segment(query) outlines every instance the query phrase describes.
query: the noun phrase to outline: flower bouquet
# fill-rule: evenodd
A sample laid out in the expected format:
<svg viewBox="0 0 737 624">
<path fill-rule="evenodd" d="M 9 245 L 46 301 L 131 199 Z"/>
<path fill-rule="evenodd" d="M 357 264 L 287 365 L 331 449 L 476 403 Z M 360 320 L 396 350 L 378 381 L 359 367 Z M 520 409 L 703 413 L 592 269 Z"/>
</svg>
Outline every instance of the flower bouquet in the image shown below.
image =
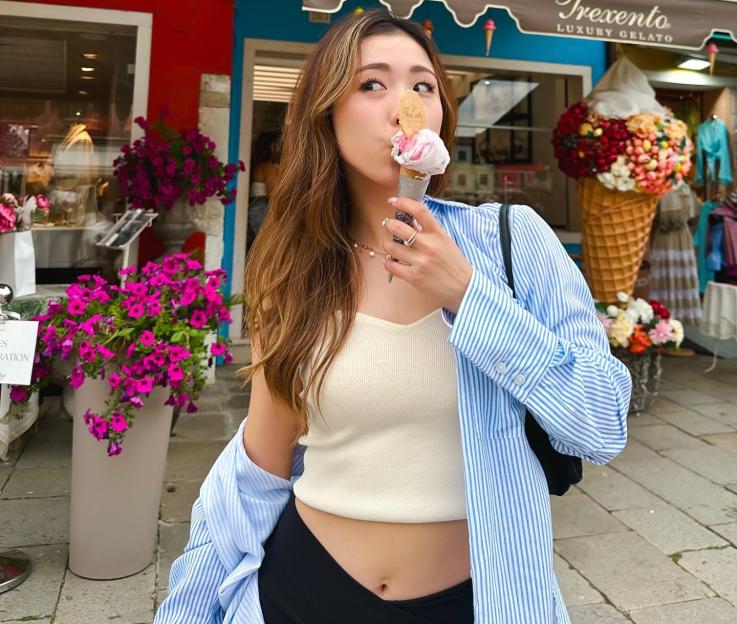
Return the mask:
<svg viewBox="0 0 737 624">
<path fill-rule="evenodd" d="M 147 263 L 138 271 L 132 267 L 123 269 L 118 273 L 126 279 L 123 285 L 111 284 L 98 275 L 81 276 L 66 289 L 67 299 L 50 303 L 46 312 L 33 319 L 39 321 L 37 349 L 30 387 L 11 387 L 11 400 L 18 402 L 26 401 L 32 392 L 47 384 L 54 364 L 67 361 L 73 367 L 67 381 L 76 390 L 88 379 L 103 379 L 107 384 L 109 391 L 104 407 L 86 410 L 84 420 L 90 435 L 106 443 L 108 456 L 120 455 L 125 434 L 133 425 L 137 411 L 143 407 L 155 386 L 168 390 L 167 403 L 195 413 L 197 397 L 207 381 L 201 360 L 218 356 L 230 361 L 229 341 L 221 337 L 207 348 L 206 334 L 216 332 L 220 323 L 230 321 L 229 304 L 220 292 L 226 274 L 223 270 L 204 271 L 200 263 L 183 254 L 165 257 L 161 263 Z"/>
<path fill-rule="evenodd" d="M 37 220 L 39 215 L 49 215 L 50 203 L 47 197 L 42 194 L 17 197 L 10 193 L 5 193 L 0 196 L 0 234 L 26 231 L 31 229 L 33 222 Z"/>
<path fill-rule="evenodd" d="M 216 144 L 197 129 L 181 131 L 167 125 L 164 120 L 170 113 L 165 108 L 153 123 L 139 116 L 133 121 L 144 130 L 144 137 L 122 147 L 121 153 L 113 162 L 115 175 L 123 193 L 133 207 L 169 211 L 180 198 L 185 198 L 190 206 L 204 204 L 209 198 L 216 196 L 225 204 L 233 203 L 237 189 L 228 189 L 228 185 L 235 177 L 239 168 L 242 172 L 246 167 L 240 160 L 238 164 L 224 164 L 215 155 Z"/>
<path fill-rule="evenodd" d="M 576 179 L 583 224 L 583 252 L 585 268 L 594 297 L 602 301 L 613 302 L 618 291 L 632 294 L 637 273 L 645 251 L 658 199 L 679 184 L 690 169 L 692 145 L 686 125 L 657 103 L 644 75 L 623 56 L 610 69 L 588 99 L 574 104 L 561 116 L 554 131 L 552 142 L 559 167 L 566 175 Z"/>
<path fill-rule="evenodd" d="M 617 294 L 618 305 L 597 303 L 597 316 L 605 328 L 613 354 L 627 366 L 632 376 L 633 383 L 630 412 L 637 412 L 646 409 L 657 391 L 661 375 L 660 356 L 664 351 L 679 349 L 684 337 L 683 326 L 680 321 L 672 318 L 668 309 L 661 303 L 655 300 L 648 302 L 642 299 L 634 299 L 623 291 Z"/>
</svg>

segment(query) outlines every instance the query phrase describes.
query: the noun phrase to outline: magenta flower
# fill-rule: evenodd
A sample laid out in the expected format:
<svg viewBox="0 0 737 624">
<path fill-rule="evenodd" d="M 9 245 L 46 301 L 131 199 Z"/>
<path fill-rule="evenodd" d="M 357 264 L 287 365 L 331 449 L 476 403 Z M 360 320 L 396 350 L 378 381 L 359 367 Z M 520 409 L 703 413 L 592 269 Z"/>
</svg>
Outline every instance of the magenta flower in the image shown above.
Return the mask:
<svg viewBox="0 0 737 624">
<path fill-rule="evenodd" d="M 227 350 L 227 346 L 223 343 L 216 342 L 211 345 L 210 349 L 213 356 L 220 356 L 224 354 Z"/>
<path fill-rule="evenodd" d="M 108 425 L 107 421 L 102 418 L 98 416 L 94 416 L 93 422 L 91 426 L 91 433 L 98 441 L 104 438 L 108 431 Z"/>
<path fill-rule="evenodd" d="M 132 304 L 128 310 L 128 316 L 131 318 L 140 318 L 144 313 L 144 307 L 141 303 Z"/>
<path fill-rule="evenodd" d="M 99 354 L 104 358 L 109 359 L 113 358 L 115 355 L 115 353 L 103 345 L 98 345 L 97 349 Z"/>
<path fill-rule="evenodd" d="M 200 310 L 195 310 L 192 315 L 189 322 L 194 328 L 200 329 L 207 324 L 207 317 L 205 313 Z"/>
<path fill-rule="evenodd" d="M 122 379 L 117 373 L 113 373 L 108 376 L 108 383 L 111 389 L 115 390 L 121 385 Z"/>
<path fill-rule="evenodd" d="M 14 402 L 24 402 L 28 400 L 29 394 L 26 388 L 22 386 L 11 386 L 10 391 L 10 400 Z"/>
<path fill-rule="evenodd" d="M 113 430 L 117 433 L 122 433 L 128 429 L 128 424 L 125 418 L 121 412 L 114 412 L 111 418 L 110 425 Z"/>
<path fill-rule="evenodd" d="M 143 346 L 150 347 L 154 344 L 156 340 L 155 336 L 152 332 L 148 330 L 144 330 L 141 335 L 140 342 Z"/>
<path fill-rule="evenodd" d="M 184 376 L 184 372 L 181 366 L 177 364 L 173 364 L 168 367 L 167 374 L 170 380 L 174 382 L 178 382 L 182 380 Z"/>
<path fill-rule="evenodd" d="M 122 447 L 117 441 L 111 441 L 108 443 L 107 454 L 110 458 L 111 457 L 119 455 L 122 451 Z"/>
<path fill-rule="evenodd" d="M 147 394 L 151 392 L 153 388 L 153 381 L 150 376 L 146 376 L 136 381 L 136 391 L 141 394 Z"/>
<path fill-rule="evenodd" d="M 70 377 L 69 384 L 73 389 L 77 389 L 84 383 L 85 377 L 83 370 L 78 366 L 77 366 L 72 369 Z"/>
<path fill-rule="evenodd" d="M 87 306 L 84 302 L 77 299 L 73 299 L 69 301 L 67 308 L 69 313 L 70 314 L 76 316 L 82 315 L 86 310 Z"/>
</svg>

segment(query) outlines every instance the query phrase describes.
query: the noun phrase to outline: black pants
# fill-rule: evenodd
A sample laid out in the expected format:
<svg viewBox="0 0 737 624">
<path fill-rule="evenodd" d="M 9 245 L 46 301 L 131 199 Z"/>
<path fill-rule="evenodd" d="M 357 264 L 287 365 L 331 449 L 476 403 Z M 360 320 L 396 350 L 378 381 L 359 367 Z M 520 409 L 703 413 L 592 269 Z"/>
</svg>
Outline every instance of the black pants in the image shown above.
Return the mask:
<svg viewBox="0 0 737 624">
<path fill-rule="evenodd" d="M 430 595 L 407 600 L 395 601 L 384 600 L 354 579 L 334 560 L 304 523 L 298 513 L 292 495 L 273 532 L 265 544 L 265 557 L 258 573 L 259 594 L 265 624 L 474 624 L 472 583 L 470 578 L 454 586 Z"/>
</svg>

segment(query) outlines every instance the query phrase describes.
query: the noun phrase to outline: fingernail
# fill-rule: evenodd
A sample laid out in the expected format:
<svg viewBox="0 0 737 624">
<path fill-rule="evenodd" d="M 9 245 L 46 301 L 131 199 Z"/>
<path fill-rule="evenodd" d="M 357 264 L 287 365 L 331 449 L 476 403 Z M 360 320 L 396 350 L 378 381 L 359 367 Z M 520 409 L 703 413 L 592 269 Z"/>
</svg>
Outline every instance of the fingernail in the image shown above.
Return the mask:
<svg viewBox="0 0 737 624">
<path fill-rule="evenodd" d="M 413 218 L 412 223 L 415 228 L 420 232 L 422 231 L 422 227 L 417 220 Z"/>
<path fill-rule="evenodd" d="M 388 201 L 389 204 L 395 204 L 398 198 L 393 196 L 391 197 L 389 197 L 387 201 Z"/>
<path fill-rule="evenodd" d="M 381 223 L 383 227 L 384 226 L 385 226 L 389 219 L 390 218 L 384 218 Z"/>
</svg>

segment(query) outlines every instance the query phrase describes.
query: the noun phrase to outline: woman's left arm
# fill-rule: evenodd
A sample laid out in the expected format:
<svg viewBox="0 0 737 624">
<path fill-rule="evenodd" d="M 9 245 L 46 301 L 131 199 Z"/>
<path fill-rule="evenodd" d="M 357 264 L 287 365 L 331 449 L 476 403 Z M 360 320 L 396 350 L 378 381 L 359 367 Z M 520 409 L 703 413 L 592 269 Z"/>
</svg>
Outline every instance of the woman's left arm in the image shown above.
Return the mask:
<svg viewBox="0 0 737 624">
<path fill-rule="evenodd" d="M 486 205 L 473 210 L 464 221 L 473 223 L 472 230 L 455 234 L 471 238 L 465 256 L 455 241 L 445 232 L 426 206 L 405 198 L 389 198 L 396 209 L 409 213 L 420 224 L 422 235 L 415 236 L 414 228 L 394 218 L 383 222 L 388 231 L 402 239 L 417 239 L 411 247 L 387 240 L 383 247 L 389 258 L 384 263 L 388 271 L 430 297 L 443 302 L 445 321 L 452 327 L 447 341 L 491 380 L 531 410 L 557 450 L 601 464 L 611 460 L 625 447 L 631 379 L 625 366 L 611 355 L 604 329 L 596 317 L 594 304 L 585 280 L 547 224 L 530 207 L 517 205 L 510 212 L 515 289 L 521 300 L 515 300 L 497 268 L 485 272 L 478 269 L 500 250 L 487 249 L 492 240 L 499 246 L 496 224 L 497 208 Z"/>
<path fill-rule="evenodd" d="M 556 450 L 600 464 L 610 461 L 624 448 L 627 438 L 627 416 L 631 387 L 631 378 L 625 366 L 611 354 L 605 332 L 595 313 L 593 300 L 585 280 L 550 227 L 528 206 L 516 205 L 510 212 L 513 269 L 518 300 L 512 298 L 508 289 L 475 269 L 454 319 L 448 341 L 491 379 L 527 407 L 550 436 Z"/>
</svg>

